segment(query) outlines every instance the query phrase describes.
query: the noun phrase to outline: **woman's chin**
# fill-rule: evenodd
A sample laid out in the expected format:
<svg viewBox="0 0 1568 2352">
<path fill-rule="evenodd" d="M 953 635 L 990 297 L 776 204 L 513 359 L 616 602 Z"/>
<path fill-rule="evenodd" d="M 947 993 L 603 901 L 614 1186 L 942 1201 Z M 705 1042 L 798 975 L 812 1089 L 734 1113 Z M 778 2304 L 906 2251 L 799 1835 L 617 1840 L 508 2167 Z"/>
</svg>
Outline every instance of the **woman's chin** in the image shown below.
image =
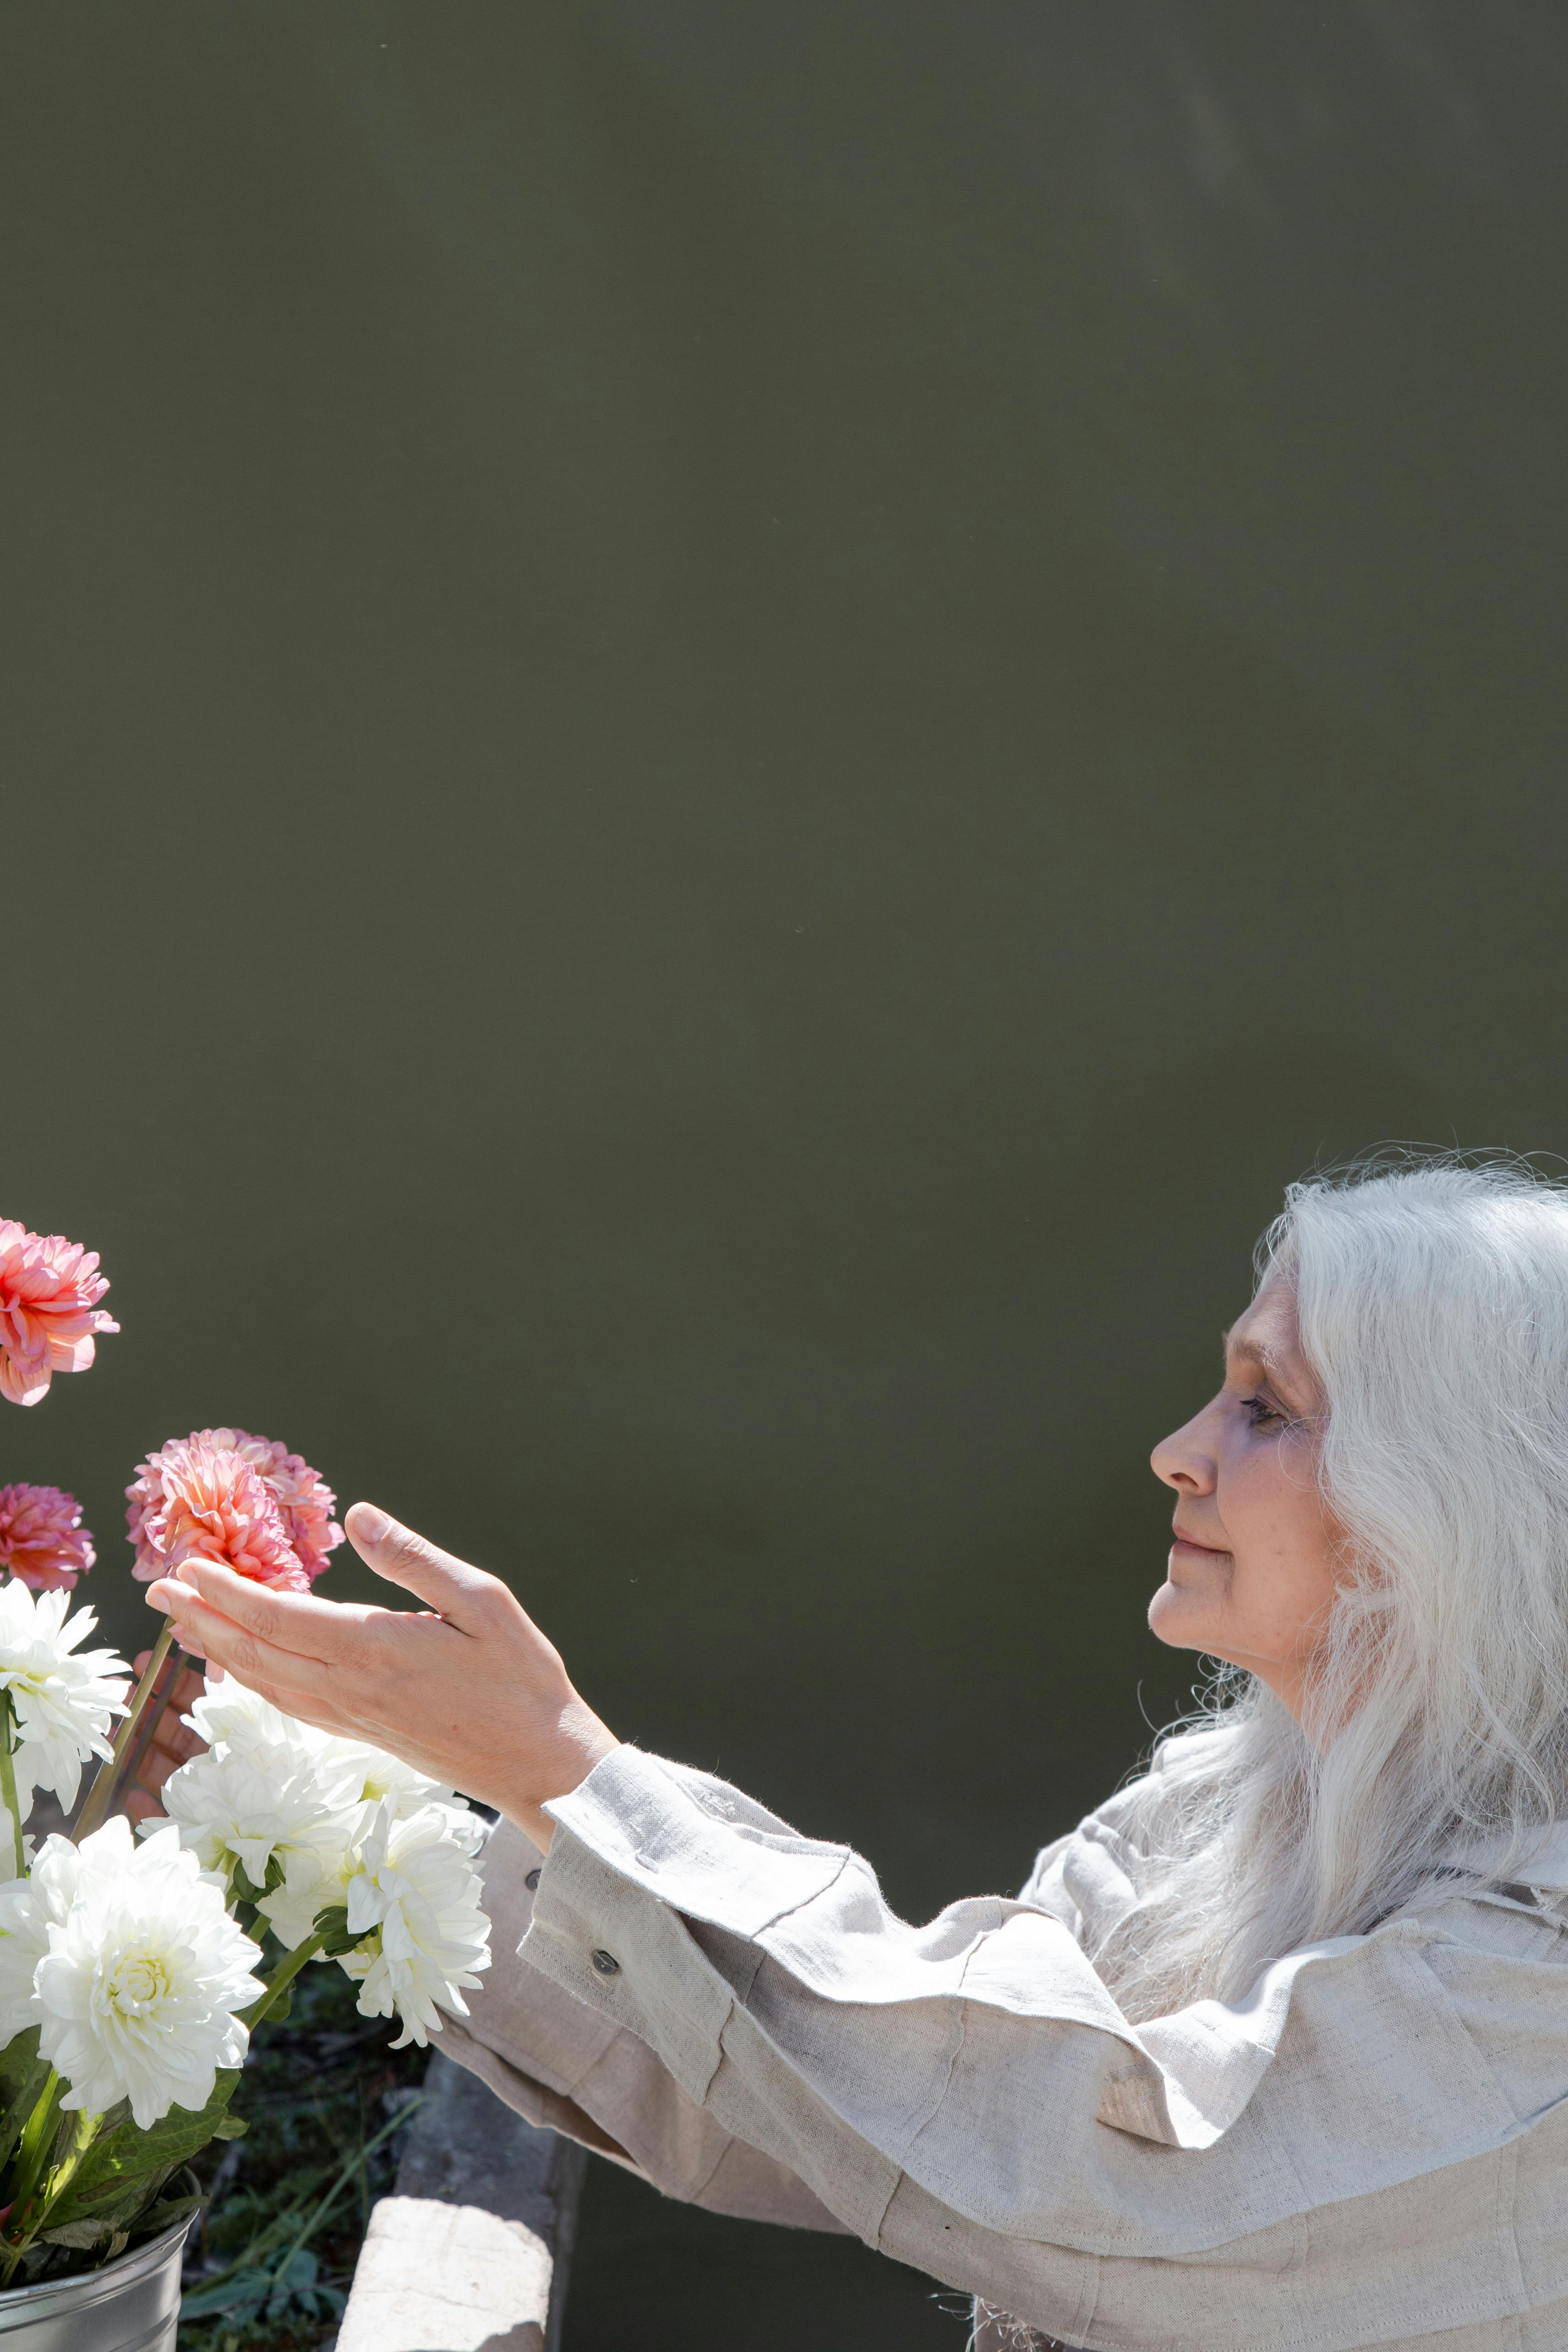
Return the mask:
<svg viewBox="0 0 1568 2352">
<path fill-rule="evenodd" d="M 1148 1624 L 1155 1636 L 1168 1646 L 1208 1650 L 1218 1632 L 1213 1611 L 1204 1606 L 1199 1597 L 1167 1581 L 1157 1590 L 1148 1607 Z"/>
</svg>

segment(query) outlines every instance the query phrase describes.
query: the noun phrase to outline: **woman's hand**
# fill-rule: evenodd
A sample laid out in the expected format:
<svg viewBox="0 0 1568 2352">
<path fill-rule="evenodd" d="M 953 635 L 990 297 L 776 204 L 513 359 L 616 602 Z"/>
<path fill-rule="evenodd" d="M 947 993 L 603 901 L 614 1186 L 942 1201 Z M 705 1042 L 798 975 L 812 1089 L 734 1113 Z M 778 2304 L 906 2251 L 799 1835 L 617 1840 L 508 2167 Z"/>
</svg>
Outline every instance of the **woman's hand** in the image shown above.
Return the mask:
<svg viewBox="0 0 1568 2352">
<path fill-rule="evenodd" d="M 618 1742 L 574 1691 L 559 1655 L 499 1580 L 446 1555 L 365 1503 L 347 1514 L 346 1530 L 360 1555 L 377 1573 L 425 1601 L 428 1612 L 403 1612 L 269 1590 L 223 1567 L 193 1559 L 148 1589 L 147 1600 L 173 1617 L 183 1647 L 205 1656 L 291 1716 L 387 1748 L 405 1761 L 507 1814 L 544 1851 L 552 1832 L 542 1804 L 571 1791 Z"/>
</svg>

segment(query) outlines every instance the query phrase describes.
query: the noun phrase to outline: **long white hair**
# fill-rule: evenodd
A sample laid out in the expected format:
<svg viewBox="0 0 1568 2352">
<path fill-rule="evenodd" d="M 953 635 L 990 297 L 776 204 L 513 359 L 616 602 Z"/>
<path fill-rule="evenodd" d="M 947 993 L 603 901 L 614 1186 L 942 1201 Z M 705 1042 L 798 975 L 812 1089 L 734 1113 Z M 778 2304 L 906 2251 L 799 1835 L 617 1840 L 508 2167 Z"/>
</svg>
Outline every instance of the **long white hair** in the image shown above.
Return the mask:
<svg viewBox="0 0 1568 2352">
<path fill-rule="evenodd" d="M 1539 1826 L 1568 1812 L 1568 1192 L 1516 1161 L 1433 1160 L 1370 1166 L 1296 1184 L 1257 1251 L 1257 1285 L 1285 1279 L 1294 1286 L 1302 1350 L 1324 1398 L 1318 1461 L 1323 1496 L 1343 1533 L 1343 1582 L 1330 1620 L 1310 1732 L 1249 1674 L 1223 1669 L 1205 1715 L 1164 1741 L 1124 1827 L 1156 1857 L 1145 1898 L 1092 1957 L 1132 2015 L 1148 2018 L 1204 1994 L 1234 1999 L 1269 1959 L 1318 1938 L 1363 1931 L 1435 1879 L 1467 1840 L 1501 1830 L 1510 1843 L 1490 1875 L 1506 1883 Z"/>
</svg>

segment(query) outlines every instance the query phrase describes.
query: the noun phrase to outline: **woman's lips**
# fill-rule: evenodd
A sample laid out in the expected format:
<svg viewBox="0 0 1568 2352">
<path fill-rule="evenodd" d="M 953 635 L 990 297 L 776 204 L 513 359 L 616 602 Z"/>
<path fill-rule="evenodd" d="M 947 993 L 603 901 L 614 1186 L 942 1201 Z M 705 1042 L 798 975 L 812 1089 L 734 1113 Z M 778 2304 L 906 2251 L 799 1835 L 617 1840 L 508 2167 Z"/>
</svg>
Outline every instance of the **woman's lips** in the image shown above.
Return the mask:
<svg viewBox="0 0 1568 2352">
<path fill-rule="evenodd" d="M 1187 1552 L 1199 1557 L 1225 1558 L 1230 1555 L 1220 1548 L 1207 1545 L 1179 1530 L 1174 1530 L 1173 1550 Z"/>
</svg>

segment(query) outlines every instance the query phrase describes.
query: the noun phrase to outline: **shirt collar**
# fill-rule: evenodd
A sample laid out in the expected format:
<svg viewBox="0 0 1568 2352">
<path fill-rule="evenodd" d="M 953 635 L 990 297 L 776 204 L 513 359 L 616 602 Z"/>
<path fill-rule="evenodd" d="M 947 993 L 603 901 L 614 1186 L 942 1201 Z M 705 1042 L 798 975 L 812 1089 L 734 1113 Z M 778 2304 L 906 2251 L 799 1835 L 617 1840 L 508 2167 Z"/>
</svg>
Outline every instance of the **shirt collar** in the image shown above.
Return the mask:
<svg viewBox="0 0 1568 2352">
<path fill-rule="evenodd" d="M 1495 1875 L 1505 1864 L 1513 1883 L 1553 1890 L 1568 1890 L 1568 1821 L 1560 1821 L 1531 1834 L 1531 1842 L 1509 1859 L 1510 1833 L 1504 1830 L 1495 1831 L 1455 1847 L 1448 1857 L 1450 1869 L 1484 1877 Z"/>
</svg>

